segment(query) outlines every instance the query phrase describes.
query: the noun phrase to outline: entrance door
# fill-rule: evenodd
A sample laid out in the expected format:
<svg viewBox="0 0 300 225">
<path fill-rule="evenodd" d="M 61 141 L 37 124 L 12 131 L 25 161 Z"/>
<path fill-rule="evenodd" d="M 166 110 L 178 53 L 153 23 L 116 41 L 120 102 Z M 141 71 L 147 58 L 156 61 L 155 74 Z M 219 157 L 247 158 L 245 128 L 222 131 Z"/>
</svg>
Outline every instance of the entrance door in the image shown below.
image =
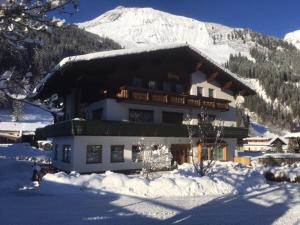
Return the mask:
<svg viewBox="0 0 300 225">
<path fill-rule="evenodd" d="M 173 157 L 172 160 L 172 166 L 176 161 L 178 165 L 180 165 L 184 163 L 188 162 L 188 154 L 189 144 L 172 144 L 171 147 L 171 153 Z"/>
</svg>

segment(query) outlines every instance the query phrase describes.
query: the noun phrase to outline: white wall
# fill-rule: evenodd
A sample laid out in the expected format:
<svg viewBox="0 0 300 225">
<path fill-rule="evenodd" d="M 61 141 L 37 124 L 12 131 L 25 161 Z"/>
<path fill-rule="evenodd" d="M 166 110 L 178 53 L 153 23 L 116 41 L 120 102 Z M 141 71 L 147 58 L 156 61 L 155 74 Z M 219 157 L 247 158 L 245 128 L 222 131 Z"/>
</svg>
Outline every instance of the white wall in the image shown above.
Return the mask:
<svg viewBox="0 0 300 225">
<path fill-rule="evenodd" d="M 132 162 L 132 146 L 142 142 L 144 145 L 160 144 L 168 146 L 170 151 L 171 144 L 189 144 L 188 138 L 166 137 L 145 137 L 142 141 L 141 137 L 132 137 L 104 136 L 76 136 L 72 138 L 68 137 L 64 138 L 54 138 L 54 143 L 59 143 L 59 156 L 58 160 L 54 162 L 54 166 L 58 168 L 63 170 L 68 171 L 74 170 L 78 172 L 83 173 L 97 172 L 109 170 L 128 170 L 141 169 L 142 167 L 141 163 Z M 102 145 L 102 163 L 90 164 L 86 164 L 86 151 L 87 145 Z M 116 163 L 111 163 L 111 145 L 124 145 L 124 162 Z M 62 144 L 71 144 L 72 148 L 71 161 L 70 165 L 62 162 Z M 229 160 L 233 160 L 234 152 L 237 144 L 235 139 L 223 139 L 228 143 L 229 153 Z M 195 145 L 194 152 L 194 156 L 197 160 L 197 148 Z M 195 144 L 197 141 L 195 138 L 194 140 Z"/>
<path fill-rule="evenodd" d="M 54 149 L 56 143 L 57 145 L 57 160 L 53 160 L 53 166 L 63 170 L 70 171 L 74 170 L 74 154 L 75 152 L 74 137 L 57 137 L 53 139 L 53 147 Z M 63 157 L 63 145 L 71 145 L 70 162 L 71 163 L 67 163 L 62 161 Z"/>
<path fill-rule="evenodd" d="M 202 87 L 203 89 L 203 95 L 204 97 L 208 97 L 208 90 L 210 89 L 214 89 L 214 96 L 215 98 L 224 99 L 231 101 L 228 106 L 230 106 L 229 111 L 223 112 L 222 113 L 222 118 L 225 122 L 224 126 L 236 126 L 236 107 L 235 98 L 233 92 L 230 90 L 223 91 L 221 90 L 221 86 L 217 81 L 207 82 L 207 77 L 203 72 L 199 71 L 198 71 L 191 74 L 191 85 L 190 94 L 196 96 L 197 94 L 197 87 Z"/>
<path fill-rule="evenodd" d="M 162 111 L 172 112 L 176 112 L 183 113 L 185 118 L 188 115 L 195 119 L 193 124 L 197 124 L 197 119 L 198 115 L 202 111 L 199 109 L 190 109 L 177 107 L 163 106 L 159 106 L 136 104 L 131 104 L 122 102 L 118 102 L 114 99 L 105 99 L 101 101 L 92 104 L 87 107 L 87 115 L 90 115 L 91 119 L 92 111 L 101 108 L 103 109 L 103 113 L 102 120 L 124 121 L 128 121 L 129 115 L 129 109 L 133 109 L 150 110 L 154 111 L 154 123 L 162 123 Z M 236 113 L 234 108 L 230 108 L 230 110 L 226 112 L 221 112 L 217 110 L 205 110 L 209 114 L 215 114 L 217 119 L 220 117 L 224 122 L 224 126 L 236 126 Z"/>
</svg>

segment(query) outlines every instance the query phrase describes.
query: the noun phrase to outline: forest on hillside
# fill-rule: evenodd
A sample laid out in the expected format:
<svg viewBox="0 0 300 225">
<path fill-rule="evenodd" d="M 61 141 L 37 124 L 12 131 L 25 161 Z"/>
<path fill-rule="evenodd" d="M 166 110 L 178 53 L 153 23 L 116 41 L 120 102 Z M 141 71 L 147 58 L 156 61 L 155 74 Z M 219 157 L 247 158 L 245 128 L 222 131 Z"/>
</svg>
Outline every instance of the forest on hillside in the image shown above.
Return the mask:
<svg viewBox="0 0 300 225">
<path fill-rule="evenodd" d="M 240 55 L 231 55 L 229 60 L 225 65 L 227 68 L 245 78 L 253 79 L 257 79 L 265 90 L 268 96 L 272 101 L 268 102 L 259 95 L 247 97 L 245 103 L 245 107 L 258 115 L 260 122 L 268 125 L 274 128 L 284 128 L 289 129 L 291 122 L 295 119 L 299 120 L 300 116 L 300 91 L 299 87 L 300 83 L 300 51 L 298 50 L 292 45 L 282 40 L 278 39 L 254 32 L 247 30 L 239 31 L 239 38 L 243 38 L 246 34 L 250 34 L 251 40 L 257 44 L 250 51 L 251 56 L 256 60 L 252 61 L 245 57 Z"/>
<path fill-rule="evenodd" d="M 67 25 L 69 26 L 58 27 L 54 27 L 51 33 L 45 33 L 41 35 L 42 45 L 40 46 L 32 45 L 28 44 L 24 50 L 18 50 L 0 38 L 0 75 L 7 70 L 13 70 L 15 74 L 19 74 L 22 78 L 26 73 L 31 72 L 33 76 L 33 83 L 36 84 L 61 60 L 66 57 L 75 55 L 91 53 L 92 52 L 120 49 L 122 46 L 107 38 L 102 38 L 96 35 L 83 30 L 74 25 Z M 22 103 L 10 99 L 5 96 L 3 92 L 0 91 L 0 108 L 8 108 L 17 113 L 22 111 Z"/>
</svg>

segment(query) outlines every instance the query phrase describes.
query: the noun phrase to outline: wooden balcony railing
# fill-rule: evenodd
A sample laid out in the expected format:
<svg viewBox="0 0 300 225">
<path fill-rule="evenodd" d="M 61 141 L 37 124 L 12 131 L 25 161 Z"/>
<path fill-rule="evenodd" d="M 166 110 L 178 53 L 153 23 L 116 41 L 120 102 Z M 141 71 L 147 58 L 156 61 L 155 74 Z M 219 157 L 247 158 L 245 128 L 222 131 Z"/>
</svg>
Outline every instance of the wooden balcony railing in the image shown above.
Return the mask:
<svg viewBox="0 0 300 225">
<path fill-rule="evenodd" d="M 229 110 L 229 105 L 230 101 L 229 100 L 213 98 L 205 97 L 201 97 L 190 95 L 186 95 L 167 92 L 156 90 L 147 89 L 131 87 L 121 87 L 120 90 L 116 97 L 120 100 L 143 102 L 172 105 L 177 106 L 198 107 L 208 109 Z"/>
</svg>

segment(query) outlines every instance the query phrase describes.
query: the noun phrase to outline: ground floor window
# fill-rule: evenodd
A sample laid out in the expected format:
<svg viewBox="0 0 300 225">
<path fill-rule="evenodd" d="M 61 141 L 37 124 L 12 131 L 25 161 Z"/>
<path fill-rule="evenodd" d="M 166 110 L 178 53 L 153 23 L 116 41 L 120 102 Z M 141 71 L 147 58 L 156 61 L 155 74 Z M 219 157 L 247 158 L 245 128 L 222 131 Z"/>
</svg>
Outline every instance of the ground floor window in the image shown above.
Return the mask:
<svg viewBox="0 0 300 225">
<path fill-rule="evenodd" d="M 58 144 L 55 144 L 54 147 L 53 155 L 53 159 L 56 160 L 58 159 Z"/>
<path fill-rule="evenodd" d="M 213 156 L 214 160 L 224 160 L 224 147 L 218 147 L 220 148 L 216 148 L 213 153 Z"/>
<path fill-rule="evenodd" d="M 111 162 L 124 162 L 124 145 L 112 145 L 111 148 Z"/>
<path fill-rule="evenodd" d="M 202 146 L 201 157 L 203 160 L 208 160 L 208 149 L 204 146 L 203 148 Z"/>
<path fill-rule="evenodd" d="M 102 161 L 102 145 L 88 145 L 87 147 L 86 158 L 86 162 L 87 164 L 96 163 L 101 163 Z"/>
<path fill-rule="evenodd" d="M 214 149 L 213 150 L 211 145 L 210 147 L 209 145 L 207 146 L 201 146 L 200 148 L 200 152 L 198 153 L 202 153 L 198 156 L 202 158 L 200 159 L 207 160 L 212 160 L 210 159 L 218 160 L 223 161 L 221 160 L 226 160 L 225 157 L 226 146 L 222 146 Z"/>
<path fill-rule="evenodd" d="M 71 145 L 63 145 L 63 152 L 62 150 L 63 154 L 62 161 L 68 163 L 70 163 L 71 147 Z"/>
<path fill-rule="evenodd" d="M 135 162 L 140 162 L 141 160 L 141 148 L 143 148 L 139 145 L 133 145 L 132 148 L 132 161 Z"/>
</svg>

